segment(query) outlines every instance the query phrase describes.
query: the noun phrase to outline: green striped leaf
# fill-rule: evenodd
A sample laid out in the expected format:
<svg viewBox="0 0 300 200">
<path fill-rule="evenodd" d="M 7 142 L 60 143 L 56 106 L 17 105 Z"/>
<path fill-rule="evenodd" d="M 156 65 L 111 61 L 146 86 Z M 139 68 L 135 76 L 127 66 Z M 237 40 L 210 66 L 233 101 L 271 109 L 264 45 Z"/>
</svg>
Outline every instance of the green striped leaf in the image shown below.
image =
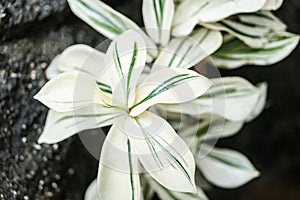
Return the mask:
<svg viewBox="0 0 300 200">
<path fill-rule="evenodd" d="M 263 10 L 276 10 L 281 7 L 282 3 L 283 5 L 283 0 L 267 0 L 265 4 L 262 9 Z"/>
<path fill-rule="evenodd" d="M 196 121 L 191 121 L 191 117 L 187 115 L 184 115 L 180 113 L 168 112 L 166 113 L 164 109 L 159 105 L 155 105 L 157 106 L 153 106 L 153 107 L 151 110 L 152 113 L 154 109 L 154 113 L 160 116 L 162 116 L 166 115 L 166 119 L 176 131 L 180 131 L 181 129 L 186 127 L 190 125 Z"/>
<path fill-rule="evenodd" d="M 136 90 L 136 97 L 134 105 L 131 109 L 130 116 L 137 116 L 143 112 L 151 106 L 160 103 L 164 103 L 171 104 L 184 102 L 195 99 L 204 93 L 211 85 L 211 83 L 208 79 L 194 71 L 190 70 L 174 68 L 165 68 L 155 72 L 151 74 L 140 84 Z M 161 75 L 164 74 L 164 76 Z"/>
<path fill-rule="evenodd" d="M 246 120 L 249 116 L 256 108 L 258 100 L 260 97 L 260 89 L 254 86 L 246 80 L 242 78 L 238 77 L 227 77 L 221 78 L 212 79 L 213 85 L 206 93 L 194 100 L 183 103 L 177 105 L 173 104 L 169 105 L 165 104 L 159 105 L 164 109 L 170 112 L 183 113 L 195 116 L 201 116 L 201 114 L 210 113 L 218 115 L 232 121 L 242 121 Z"/>
<path fill-rule="evenodd" d="M 163 111 L 165 107 L 161 106 L 156 106 L 157 113 L 166 113 L 167 117 L 167 120 L 177 132 L 180 136 L 188 145 L 193 154 L 198 150 L 200 144 L 205 140 L 218 139 L 232 136 L 240 131 L 245 122 L 243 121 L 231 121 L 227 120 L 222 117 L 208 113 L 203 114 L 195 116 L 185 115 L 177 113 Z"/>
<path fill-rule="evenodd" d="M 75 15 L 76 15 L 92 27 L 97 31 L 102 34 L 108 38 L 113 39 L 118 35 L 122 33 L 127 30 L 134 30 L 138 31 L 145 40 L 147 44 L 148 50 L 148 60 L 150 63 L 152 59 L 156 57 L 157 51 L 156 45 L 153 42 L 142 30 L 140 30 L 139 26 L 131 20 L 122 14 L 116 11 L 101 1 L 95 0 L 68 0 L 71 9 Z"/>
<path fill-rule="evenodd" d="M 109 131 L 102 147 L 101 156 L 99 164 L 98 177 L 98 189 L 99 199 L 119 200 L 121 199 L 136 200 L 140 200 L 141 196 L 141 191 L 139 174 L 137 170 L 138 166 L 138 162 L 137 157 L 134 151 L 131 139 L 128 138 L 119 127 L 119 125 L 114 124 Z"/>
<path fill-rule="evenodd" d="M 48 107 L 58 112 L 67 112 L 86 107 L 92 104 L 97 105 L 101 107 L 109 107 L 111 104 L 111 98 L 99 89 L 97 84 L 95 80 L 88 74 L 76 71 L 66 72 L 59 75 L 47 82 L 39 92 L 33 97 Z"/>
<path fill-rule="evenodd" d="M 204 115 L 192 117 L 192 120 L 196 120 L 200 121 L 198 123 L 194 123 L 182 129 L 182 131 L 179 131 L 180 136 L 184 138 L 189 137 L 193 137 L 194 139 L 195 135 L 200 141 L 210 139 L 215 139 L 229 137 L 239 132 L 241 129 L 244 123 L 243 121 L 231 121 L 227 120 L 222 117 L 216 115 L 206 114 L 202 114 Z"/>
<path fill-rule="evenodd" d="M 173 34 L 177 36 L 187 35 L 191 33 L 193 29 L 197 24 L 199 22 L 206 23 L 215 22 L 223 19 L 235 14 L 240 13 L 246 13 L 258 11 L 265 4 L 266 0 L 237 0 L 233 1 L 223 0 L 206 0 L 202 1 L 194 0 L 186 0 L 179 4 L 179 5 L 176 9 L 173 22 Z"/>
<path fill-rule="evenodd" d="M 145 176 L 145 177 L 151 186 L 151 187 L 154 191 L 159 197 L 160 199 L 167 200 L 208 200 L 208 199 L 204 193 L 201 188 L 197 187 L 197 194 L 193 193 L 190 193 L 178 192 L 170 190 L 164 187 L 158 183 L 149 176 Z"/>
<path fill-rule="evenodd" d="M 91 26 L 96 30 L 108 38 L 112 38 L 120 34 L 126 30 L 132 29 L 136 29 L 139 27 L 135 23 L 120 13 L 119 13 L 107 5 L 100 1 L 90 0 L 67 0 L 73 12 L 80 18 Z"/>
<path fill-rule="evenodd" d="M 130 30 L 125 32 L 121 35 L 116 38 L 110 45 L 107 51 L 105 58 L 105 64 L 107 71 L 106 73 L 110 80 L 110 84 L 114 95 L 113 97 L 116 102 L 112 103 L 117 103 L 123 105 L 127 107 L 131 107 L 135 98 L 135 88 L 139 78 L 144 68 L 146 61 L 146 45 L 142 37 L 135 31 Z"/>
<path fill-rule="evenodd" d="M 261 48 L 267 45 L 272 38 L 275 33 L 284 31 L 286 29 L 286 25 L 282 23 L 280 19 L 279 19 L 269 11 L 262 11 L 254 13 L 245 13 L 237 15 L 219 22 L 213 23 L 199 23 L 208 28 L 215 30 L 224 31 L 240 39 L 246 44 L 251 47 L 256 48 Z"/>
<path fill-rule="evenodd" d="M 270 65 L 280 61 L 289 55 L 294 49 L 297 45 L 299 41 L 299 36 L 297 35 L 285 32 L 281 32 L 273 35 L 269 40 L 267 44 L 262 48 L 254 49 L 246 45 L 242 42 L 236 38 L 230 37 L 226 38 L 222 46 L 212 57 L 215 64 L 219 67 L 231 69 L 239 67 L 245 65 L 249 64 L 256 65 Z"/>
<path fill-rule="evenodd" d="M 38 141 L 40 143 L 46 143 L 50 144 L 59 142 L 71 136 L 84 130 L 92 129 L 107 126 L 112 124 L 114 120 L 122 114 L 121 111 L 111 108 L 101 108 L 97 106 L 90 106 L 85 108 L 84 108 L 71 112 L 56 112 L 52 110 L 49 110 L 47 117 L 46 123 L 42 133 Z"/>
<path fill-rule="evenodd" d="M 208 145 L 202 145 L 202 149 L 198 152 L 195 158 L 197 166 L 202 172 L 206 179 L 215 185 L 222 188 L 235 188 L 240 186 L 259 176 L 259 173 L 245 156 L 238 152 L 231 150 L 227 149 L 213 148 Z"/>
<path fill-rule="evenodd" d="M 77 44 L 71 46 L 64 50 L 61 54 L 57 55 L 54 59 L 50 64 L 46 71 L 46 75 L 48 79 L 54 78 L 56 76 L 64 72 L 69 72 L 76 71 L 86 73 L 91 76 L 96 80 L 97 84 L 102 91 L 108 94 L 112 93 L 110 86 L 108 85 L 109 81 L 106 79 L 109 77 L 104 77 L 103 73 L 104 67 L 104 60 L 105 54 L 95 49 L 83 44 Z"/>
<path fill-rule="evenodd" d="M 211 30 L 204 28 L 200 28 L 202 29 L 197 29 L 193 31 L 191 35 L 186 37 L 181 37 L 172 39 L 168 45 L 161 51 L 158 57 L 155 61 L 153 68 L 153 72 L 157 67 L 161 66 L 179 68 L 190 68 L 194 66 L 208 56 L 214 52 L 221 46 L 222 42 L 222 36 L 220 32 Z"/>
<path fill-rule="evenodd" d="M 142 114 L 135 118 L 124 118 L 125 121 L 119 124 L 124 124 L 123 131 L 129 138 L 139 160 L 147 172 L 157 181 L 165 187 L 172 190 L 184 192 L 195 192 L 195 183 L 194 181 L 195 165 L 193 156 L 184 142 L 176 133 L 172 127 L 162 118 L 150 112 L 146 111 L 142 113 Z"/>
<path fill-rule="evenodd" d="M 171 23 L 172 23 L 174 12 L 174 2 L 169 0 L 143 0 L 143 9 L 142 7 L 143 15 L 143 19 L 146 29 L 146 30 L 149 35 L 157 44 L 166 45 L 168 42 L 170 38 Z"/>
</svg>

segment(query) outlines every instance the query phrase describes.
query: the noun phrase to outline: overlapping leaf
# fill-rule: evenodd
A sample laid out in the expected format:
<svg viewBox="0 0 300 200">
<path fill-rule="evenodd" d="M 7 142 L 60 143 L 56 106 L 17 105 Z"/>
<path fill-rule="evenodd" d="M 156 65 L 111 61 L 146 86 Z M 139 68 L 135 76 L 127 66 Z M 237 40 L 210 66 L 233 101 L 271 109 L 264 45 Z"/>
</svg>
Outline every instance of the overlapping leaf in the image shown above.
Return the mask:
<svg viewBox="0 0 300 200">
<path fill-rule="evenodd" d="M 111 101 L 98 87 L 98 86 L 92 77 L 85 73 L 83 73 L 76 71 L 71 72 L 67 72 L 59 75 L 47 82 L 41 90 L 33 97 L 48 107 L 58 112 L 67 112 L 86 107 L 90 105 L 95 104 L 102 107 L 108 107 L 111 105 Z"/>
<path fill-rule="evenodd" d="M 164 48 L 163 48 L 158 57 L 155 61 L 152 71 L 155 71 L 157 67 L 161 66 L 177 68 L 191 68 L 199 62 L 214 52 L 221 46 L 222 42 L 222 36 L 220 32 L 211 30 L 204 28 L 200 28 L 202 29 L 197 29 L 193 31 L 191 35 L 186 37 L 181 37 L 172 39 L 168 45 Z"/>
<path fill-rule="evenodd" d="M 112 39 L 127 30 L 134 30 L 138 31 L 145 40 L 147 44 L 148 50 L 148 60 L 149 62 L 157 55 L 157 50 L 156 46 L 153 42 L 144 32 L 140 30 L 139 26 L 122 14 L 116 11 L 107 5 L 100 1 L 90 0 L 68 0 L 68 2 L 74 14 L 75 14 L 84 21 L 100 33 L 109 38 Z"/>
<path fill-rule="evenodd" d="M 191 193 L 178 192 L 170 190 L 166 188 L 159 184 L 150 177 L 148 176 L 145 177 L 150 184 L 152 189 L 155 191 L 160 198 L 160 199 L 167 200 L 204 200 L 208 200 L 208 199 L 204 193 L 201 189 L 202 188 L 197 187 L 197 194 Z"/>
<path fill-rule="evenodd" d="M 169 0 L 144 0 L 143 3 L 143 19 L 147 32 L 154 41 L 158 44 L 165 45 L 169 42 L 170 36 L 171 24 L 173 19 L 174 11 L 174 2 Z"/>
<path fill-rule="evenodd" d="M 103 108 L 95 106 L 90 106 L 85 108 L 84 108 L 71 112 L 64 112 L 62 113 L 51 110 L 49 110 L 47 117 L 46 123 L 42 133 L 38 141 L 40 143 L 56 143 L 61 141 L 71 136 L 84 130 L 92 129 L 107 126 L 112 124 L 114 120 L 122 114 L 119 110 L 111 108 Z"/>
<path fill-rule="evenodd" d="M 203 76 L 191 70 L 182 69 L 174 68 L 166 68 L 155 72 L 149 75 L 138 87 L 136 91 L 136 97 L 134 105 L 131 109 L 130 115 L 135 116 L 139 115 L 151 106 L 155 104 L 162 103 L 172 104 L 185 102 L 196 98 L 201 95 L 211 86 L 211 82 Z M 160 75 L 164 73 L 164 76 Z"/>
<path fill-rule="evenodd" d="M 105 66 L 107 70 L 106 73 L 109 78 L 111 87 L 112 87 L 113 97 L 116 102 L 112 103 L 119 103 L 127 107 L 132 107 L 135 97 L 135 88 L 139 78 L 145 66 L 146 60 L 146 45 L 142 37 L 135 31 L 131 31 L 127 31 L 114 40 L 110 45 L 107 51 L 105 59 Z"/>
<path fill-rule="evenodd" d="M 195 26 L 196 26 L 198 22 L 202 22 L 206 23 L 214 22 L 218 21 L 235 14 L 240 13 L 246 13 L 258 11 L 265 4 L 265 0 L 237 0 L 233 1 L 223 0 L 207 0 L 203 1 L 193 0 L 186 0 L 179 4 L 176 10 L 173 22 L 173 33 L 175 36 L 186 35 L 190 34 Z"/>
<path fill-rule="evenodd" d="M 214 23 L 201 23 L 201 25 L 214 30 L 225 31 L 241 40 L 249 46 L 253 48 L 261 48 L 268 44 L 271 36 L 275 33 L 284 31 L 286 29 L 286 25 L 282 23 L 279 19 L 270 12 L 266 11 L 261 11 L 254 13 L 248 13 L 240 14 L 224 20 Z"/>
<path fill-rule="evenodd" d="M 64 72 L 69 72 L 76 71 L 86 73 L 92 77 L 96 80 L 98 86 L 101 90 L 109 95 L 112 93 L 111 88 L 109 85 L 109 80 L 104 75 L 104 60 L 105 54 L 87 45 L 81 44 L 77 44 L 71 46 L 66 49 L 60 54 L 56 56 L 49 66 L 46 71 L 46 75 L 48 79 L 54 78 L 56 76 Z"/>
<path fill-rule="evenodd" d="M 181 131 L 179 133 L 183 138 L 190 137 L 196 137 L 200 139 L 198 140 L 203 140 L 223 138 L 231 136 L 239 132 L 243 126 L 244 122 L 240 121 L 230 121 L 218 116 L 207 114 L 205 114 L 200 116 L 200 118 L 196 118 L 194 119 L 198 119 L 199 123 L 194 123 L 185 128 Z"/>
<path fill-rule="evenodd" d="M 184 103 L 176 105 L 174 104 L 169 105 L 165 104 L 160 105 L 165 109 L 170 112 L 184 113 L 197 116 L 201 116 L 201 114 L 208 113 L 212 113 L 223 117 L 229 120 L 236 121 L 244 121 L 256 107 L 259 96 L 260 98 L 260 93 L 259 89 L 254 86 L 246 80 L 242 78 L 238 77 L 227 77 L 221 78 L 212 79 L 213 85 L 205 94 L 194 100 Z"/>
<path fill-rule="evenodd" d="M 225 39 L 222 46 L 212 57 L 216 65 L 220 67 L 231 69 L 239 67 L 243 65 L 249 64 L 260 65 L 268 65 L 273 64 L 283 59 L 288 56 L 297 45 L 299 41 L 299 36 L 297 35 L 285 32 L 281 32 L 276 34 L 271 37 L 266 45 L 262 48 L 254 49 L 246 45 L 238 39 L 233 37 L 229 37 Z"/>
<path fill-rule="evenodd" d="M 172 190 L 184 192 L 195 192 L 195 183 L 194 181 L 195 165 L 193 156 L 188 147 L 180 137 L 176 133 L 172 127 L 162 118 L 150 112 L 146 111 L 135 118 L 126 118 L 124 122 L 118 124 L 123 125 L 122 129 L 129 138 L 136 152 L 135 152 L 139 160 L 148 173 L 157 181 L 165 187 Z"/>
</svg>

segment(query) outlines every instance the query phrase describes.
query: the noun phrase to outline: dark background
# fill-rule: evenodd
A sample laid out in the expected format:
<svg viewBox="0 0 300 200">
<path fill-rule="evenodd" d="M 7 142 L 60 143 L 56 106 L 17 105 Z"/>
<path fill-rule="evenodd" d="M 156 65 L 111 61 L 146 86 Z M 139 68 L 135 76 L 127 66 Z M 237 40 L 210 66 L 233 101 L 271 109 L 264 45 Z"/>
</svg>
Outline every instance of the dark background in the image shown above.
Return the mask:
<svg viewBox="0 0 300 200">
<path fill-rule="evenodd" d="M 32 98 L 46 81 L 44 74 L 44 70 L 53 58 L 64 49 L 74 43 L 84 43 L 94 46 L 101 42 L 104 38 L 90 28 L 70 12 L 65 0 L 45 0 L 41 1 L 25 0 L 0 0 L 0 174 L 0 199 L 69 199 L 73 200 L 81 199 L 87 186 L 97 173 L 97 161 L 89 154 L 81 143 L 78 137 L 74 137 L 57 145 L 40 145 L 36 144 L 37 139 L 42 130 L 47 112 L 46 108 Z M 238 75 L 246 78 L 254 84 L 265 80 L 269 85 L 268 102 L 265 110 L 262 115 L 252 122 L 246 125 L 238 135 L 218 142 L 217 146 L 226 147 L 238 150 L 248 156 L 261 173 L 259 178 L 238 189 L 230 190 L 225 190 L 212 187 L 207 193 L 211 199 L 228 199 L 245 200 L 249 199 L 300 200 L 300 128 L 300 91 L 299 80 L 300 70 L 298 64 L 300 50 L 298 47 L 287 59 L 275 65 L 266 67 L 248 66 L 235 70 L 221 72 L 225 76 Z M 287 23 L 290 31 L 300 34 L 300 0 L 287 0 L 277 14 L 282 20 Z M 106 1 L 115 8 L 137 21 L 141 22 L 141 1 L 119 1 Z"/>
</svg>

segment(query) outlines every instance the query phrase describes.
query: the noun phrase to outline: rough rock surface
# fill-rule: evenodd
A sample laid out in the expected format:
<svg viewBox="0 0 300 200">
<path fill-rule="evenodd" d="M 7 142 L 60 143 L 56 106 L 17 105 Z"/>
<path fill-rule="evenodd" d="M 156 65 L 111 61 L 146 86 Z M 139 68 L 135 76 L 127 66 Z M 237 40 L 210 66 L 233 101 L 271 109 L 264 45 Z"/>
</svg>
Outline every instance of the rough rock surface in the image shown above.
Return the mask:
<svg viewBox="0 0 300 200">
<path fill-rule="evenodd" d="M 19 39 L 14 39 L 1 43 L 0 48 L 0 123 L 0 199 L 51 199 L 55 197 L 62 199 L 80 199 L 85 188 L 76 188 L 76 192 L 65 193 L 61 191 L 61 187 L 68 182 L 72 183 L 72 175 L 76 174 L 77 186 L 83 184 L 87 184 L 95 174 L 86 175 L 92 167 L 96 173 L 96 161 L 91 165 L 82 158 L 79 163 L 77 159 L 71 160 L 69 147 L 71 140 L 57 144 L 51 145 L 40 145 L 36 143 L 37 139 L 43 128 L 47 111 L 46 107 L 37 102 L 33 97 L 43 85 L 46 81 L 44 71 L 54 56 L 73 43 L 81 43 L 96 44 L 103 39 L 99 34 L 94 32 L 85 24 L 77 20 L 75 22 L 71 20 L 63 25 L 44 27 L 42 31 L 29 33 L 26 37 Z M 43 28 L 32 25 L 33 30 L 37 30 Z M 81 151 L 76 153 L 80 155 Z"/>
<path fill-rule="evenodd" d="M 65 0 L 9 0 L 0 0 L 0 29 L 6 29 L 11 27 L 20 25 L 34 21 L 41 20 L 55 13 L 62 12 L 66 8 L 67 4 Z"/>
</svg>

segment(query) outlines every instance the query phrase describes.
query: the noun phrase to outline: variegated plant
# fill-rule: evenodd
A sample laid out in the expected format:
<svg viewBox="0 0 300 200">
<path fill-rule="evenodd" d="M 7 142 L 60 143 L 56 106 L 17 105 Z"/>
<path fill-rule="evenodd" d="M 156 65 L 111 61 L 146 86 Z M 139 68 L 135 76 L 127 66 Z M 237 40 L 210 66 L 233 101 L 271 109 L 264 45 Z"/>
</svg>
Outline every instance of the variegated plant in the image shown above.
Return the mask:
<svg viewBox="0 0 300 200">
<path fill-rule="evenodd" d="M 197 158 L 198 150 L 202 145 L 202 141 L 205 139 L 224 137 L 230 136 L 238 132 L 244 123 L 250 121 L 260 114 L 264 107 L 266 99 L 266 84 L 263 83 L 256 87 L 243 78 L 237 77 L 227 77 L 221 78 L 211 79 L 213 86 L 201 96 L 193 100 L 176 105 L 156 104 L 154 112 L 159 115 L 162 111 L 168 113 L 168 121 L 184 140 L 189 144 L 190 148 L 196 159 L 197 166 L 203 171 L 209 170 L 211 166 L 200 167 L 201 159 L 205 162 L 204 158 Z M 101 90 L 111 94 L 111 88 L 97 78 L 103 69 L 104 55 L 101 53 L 86 45 L 79 44 L 68 48 L 54 59 L 49 69 L 53 69 L 52 74 L 59 73 L 82 71 L 94 76 Z M 219 170 L 226 170 L 226 166 L 231 170 L 226 177 L 225 171 L 221 177 L 220 174 L 215 175 L 217 179 L 226 180 L 231 175 L 235 173 L 242 173 L 241 177 L 235 176 L 241 179 L 234 184 L 215 184 L 219 186 L 230 188 L 239 186 L 256 177 L 258 174 L 249 161 L 241 155 L 241 167 L 231 168 L 230 162 L 221 162 L 226 158 L 212 160 L 218 163 L 222 163 L 224 168 Z M 62 132 L 62 130 L 54 129 L 53 125 L 46 124 L 44 132 L 49 137 L 56 136 L 53 134 Z M 154 65 L 152 69 L 157 69 L 150 73 L 149 67 L 144 68 L 140 78 L 143 80 L 152 73 L 161 73 L 160 68 Z M 141 182 L 152 187 L 155 182 L 148 176 L 140 177 L 145 180 Z M 156 189 L 160 188 L 167 193 L 174 192 L 156 183 Z M 83 127 L 76 130 L 68 131 L 70 135 L 87 128 Z M 175 192 L 174 196 L 191 195 L 189 194 Z M 89 189 L 87 194 L 88 198 L 91 194 L 89 192 L 96 193 L 98 192 Z M 40 142 L 49 142 L 49 138 L 45 141 L 42 134 Z M 199 195 L 204 196 L 202 190 L 198 187 Z M 188 120 L 185 120 L 181 114 L 186 114 Z M 190 67 L 193 62 L 186 61 Z M 156 191 L 159 195 L 162 192 Z M 173 55 L 178 59 L 176 54 Z M 144 194 L 146 199 L 147 193 Z M 51 142 L 57 142 L 57 140 Z M 212 176 L 216 173 L 212 173 Z"/>
<path fill-rule="evenodd" d="M 270 12 L 280 7 L 282 0 L 238 0 L 234 1 L 222 0 L 143 0 L 142 12 L 146 32 L 142 31 L 133 21 L 98 0 L 67 0 L 74 13 L 100 33 L 109 38 L 114 40 L 106 55 L 86 45 L 73 45 L 55 58 L 47 70 L 47 76 L 51 79 L 36 97 L 50 108 L 45 128 L 39 142 L 51 143 L 60 141 L 83 130 L 105 126 L 113 124 L 103 145 L 104 152 L 99 165 L 98 184 L 94 181 L 86 192 L 86 199 L 114 199 L 151 199 L 153 192 L 157 193 L 161 199 L 207 199 L 202 190 L 194 184 L 194 161 L 205 178 L 216 186 L 227 188 L 239 187 L 260 174 L 246 157 L 232 150 L 213 148 L 206 141 L 230 136 L 238 132 L 244 123 L 251 121 L 264 109 L 267 85 L 263 82 L 256 87 L 243 78 L 231 77 L 211 79 L 213 86 L 208 90 L 210 82 L 202 76 L 187 69 L 192 67 L 210 55 L 218 67 L 235 68 L 247 64 L 265 65 L 275 63 L 286 57 L 295 48 L 299 39 L 298 35 L 286 32 L 286 26 Z M 145 138 L 143 124 L 147 124 L 149 120 L 163 124 L 167 124 L 167 128 L 148 141 L 141 142 L 134 137 Z M 123 150 L 118 162 L 126 163 L 125 174 L 104 166 L 106 164 L 116 169 L 121 165 L 115 164 L 110 158 L 111 145 Z M 189 145 L 190 151 L 182 156 L 168 144 L 176 144 L 182 150 L 187 148 L 185 141 Z M 150 175 L 133 173 L 137 171 L 137 161 L 142 163 Z M 183 88 L 192 88 L 192 94 L 174 97 Z M 175 162 L 174 168 L 160 166 L 161 159 Z M 168 113 L 168 123 L 158 116 L 162 112 Z M 159 173 L 152 173 L 153 165 L 164 170 Z M 162 158 L 156 158 L 156 148 L 164 153 Z M 156 127 L 150 127 L 150 136 L 157 132 Z M 154 108 L 155 114 L 145 110 L 150 106 Z M 125 40 L 128 48 L 118 48 Z M 148 159 L 144 159 L 140 154 L 149 154 Z M 116 187 L 120 189 L 117 194 L 111 190 Z M 152 64 L 151 68 L 144 66 L 146 62 Z M 136 32 L 124 32 L 133 28 Z M 148 83 L 156 83 L 148 88 Z M 86 92 L 76 94 L 78 90 Z M 181 117 L 188 116 L 186 121 Z M 108 65 L 107 71 L 102 69 Z M 168 143 L 162 144 L 166 138 Z M 183 141 L 176 134 L 175 129 Z"/>
<path fill-rule="evenodd" d="M 267 83 L 261 83 L 256 87 L 244 79 L 239 77 L 226 77 L 224 78 L 212 79 L 213 85 L 205 94 L 195 100 L 184 103 L 180 105 L 159 105 L 156 109 L 162 109 L 168 112 L 172 112 L 168 116 L 168 120 L 190 147 L 196 161 L 196 165 L 203 175 L 203 177 L 198 177 L 202 183 L 204 178 L 214 185 L 223 188 L 232 189 L 243 185 L 259 175 L 259 173 L 245 156 L 238 152 L 233 150 L 211 146 L 216 140 L 232 136 L 240 131 L 244 123 L 251 121 L 261 113 L 265 105 L 267 92 Z M 153 192 L 157 193 L 160 198 L 169 200 L 173 199 L 204 200 L 208 199 L 201 188 L 197 187 L 198 192 L 196 196 L 185 193 L 169 190 L 160 185 L 149 176 L 145 176 L 145 183 L 149 192 L 145 193 L 144 199 L 151 199 Z M 188 114 L 187 118 L 183 119 L 179 112 Z M 225 112 L 217 105 L 225 105 Z M 226 96 L 226 101 L 223 101 L 224 95 Z"/>
<path fill-rule="evenodd" d="M 40 91 L 35 98 L 50 108 L 45 127 L 38 142 L 45 143 L 54 143 L 65 139 L 83 130 L 112 125 L 103 145 L 98 175 L 99 198 L 112 200 L 125 199 L 141 199 L 139 172 L 139 162 L 143 167 L 155 180 L 168 189 L 183 192 L 195 193 L 196 187 L 194 180 L 195 166 L 193 155 L 186 144 L 177 134 L 169 123 L 157 115 L 148 111 L 149 107 L 159 103 L 170 104 L 176 104 L 194 100 L 204 93 L 213 84 L 208 79 L 192 70 L 175 68 L 163 68 L 150 74 L 137 85 L 146 62 L 146 46 L 143 38 L 134 31 L 126 31 L 115 39 L 110 45 L 105 55 L 91 48 L 81 49 L 89 51 L 90 61 L 84 57 L 66 60 L 68 65 L 63 66 L 67 72 L 62 73 L 49 81 Z M 79 60 L 83 58 L 87 62 L 78 69 Z M 118 192 L 113 192 L 112 187 L 119 188 Z M 102 62 L 103 66 L 99 66 Z"/>
<path fill-rule="evenodd" d="M 200 55 L 207 56 L 211 54 L 218 67 L 231 68 L 239 67 L 246 64 L 265 65 L 272 64 L 279 61 L 288 56 L 298 43 L 299 39 L 298 35 L 286 32 L 286 25 L 270 12 L 279 8 L 282 4 L 284 0 L 236 0 L 232 1 L 224 0 L 182 0 L 178 1 L 166 0 L 143 0 L 143 5 L 142 9 L 145 28 L 148 35 L 140 31 L 147 43 L 148 48 L 149 62 L 158 56 L 157 63 L 163 59 L 159 53 L 161 49 L 165 48 L 167 50 L 172 49 L 173 52 L 178 49 L 181 55 L 190 54 L 190 48 L 182 49 L 180 45 L 184 45 L 186 36 L 197 35 L 196 37 L 203 51 Z M 99 32 L 108 38 L 112 38 L 125 30 L 132 29 L 139 29 L 138 25 L 128 18 L 98 0 L 68 0 L 70 7 L 75 14 Z M 221 30 L 224 34 L 225 38 L 223 44 Z M 171 40 L 171 35 L 175 37 Z"/>
</svg>

